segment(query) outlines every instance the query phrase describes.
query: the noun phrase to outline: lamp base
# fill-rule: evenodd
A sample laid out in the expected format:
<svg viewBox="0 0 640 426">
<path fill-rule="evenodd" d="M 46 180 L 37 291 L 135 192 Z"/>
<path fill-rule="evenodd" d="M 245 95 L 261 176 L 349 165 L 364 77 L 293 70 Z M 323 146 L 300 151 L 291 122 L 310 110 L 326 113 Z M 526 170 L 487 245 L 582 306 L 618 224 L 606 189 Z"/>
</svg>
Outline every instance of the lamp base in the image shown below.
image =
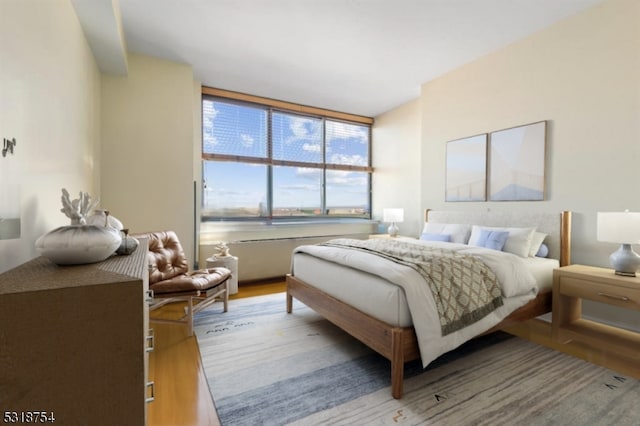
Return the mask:
<svg viewBox="0 0 640 426">
<path fill-rule="evenodd" d="M 640 267 L 640 255 L 634 252 L 630 244 L 622 244 L 619 249 L 610 255 L 610 264 L 615 270 L 615 274 L 628 277 L 635 277 L 637 271 Z"/>
<path fill-rule="evenodd" d="M 390 236 L 391 237 L 397 237 L 399 230 L 398 226 L 395 225 L 395 223 L 391 223 L 391 224 L 388 228 L 388 233 Z"/>
</svg>

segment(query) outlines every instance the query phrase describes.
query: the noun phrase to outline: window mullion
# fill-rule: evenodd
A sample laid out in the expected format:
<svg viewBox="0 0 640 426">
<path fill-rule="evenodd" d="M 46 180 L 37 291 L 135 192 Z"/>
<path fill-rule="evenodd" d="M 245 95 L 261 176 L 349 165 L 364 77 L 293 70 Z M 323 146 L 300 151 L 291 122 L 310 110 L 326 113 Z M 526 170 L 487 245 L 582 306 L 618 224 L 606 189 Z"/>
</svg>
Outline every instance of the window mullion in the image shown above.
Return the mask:
<svg viewBox="0 0 640 426">
<path fill-rule="evenodd" d="M 213 154 L 205 153 L 201 155 L 203 160 L 219 161 L 230 162 L 237 162 L 257 164 L 269 164 L 269 160 L 267 158 L 257 157 L 250 157 L 234 155 L 222 154 Z"/>
<path fill-rule="evenodd" d="M 273 155 L 272 116 L 272 108 L 268 108 L 267 117 L 267 155 L 269 163 L 267 167 L 267 205 L 268 215 L 269 219 L 273 219 Z"/>
<path fill-rule="evenodd" d="M 326 199 L 326 166 L 327 162 L 326 147 L 326 119 L 322 117 L 322 124 L 321 128 L 322 136 L 321 134 L 322 146 L 322 171 L 321 194 L 321 210 L 324 215 L 328 214 Z"/>
</svg>

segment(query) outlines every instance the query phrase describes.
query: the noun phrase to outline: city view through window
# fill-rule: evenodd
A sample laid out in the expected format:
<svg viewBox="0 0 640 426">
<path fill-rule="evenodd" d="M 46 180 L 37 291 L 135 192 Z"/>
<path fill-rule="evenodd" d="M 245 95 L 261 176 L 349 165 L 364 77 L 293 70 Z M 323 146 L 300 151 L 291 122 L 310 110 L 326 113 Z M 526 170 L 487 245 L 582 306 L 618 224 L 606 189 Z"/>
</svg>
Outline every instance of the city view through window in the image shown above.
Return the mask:
<svg viewBox="0 0 640 426">
<path fill-rule="evenodd" d="M 228 218 L 309 217 L 319 216 L 370 217 L 370 193 L 371 171 L 369 158 L 370 144 L 370 126 L 270 109 L 270 107 L 204 97 L 202 105 L 203 131 L 203 219 Z"/>
</svg>

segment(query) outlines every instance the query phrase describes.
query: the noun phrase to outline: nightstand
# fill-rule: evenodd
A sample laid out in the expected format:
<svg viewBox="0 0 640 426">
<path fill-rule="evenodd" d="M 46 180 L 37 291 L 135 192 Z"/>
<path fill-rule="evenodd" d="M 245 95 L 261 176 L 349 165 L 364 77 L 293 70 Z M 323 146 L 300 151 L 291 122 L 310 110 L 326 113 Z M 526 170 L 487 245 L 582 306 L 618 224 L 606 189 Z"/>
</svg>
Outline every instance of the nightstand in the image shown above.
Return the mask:
<svg viewBox="0 0 640 426">
<path fill-rule="evenodd" d="M 552 338 L 558 342 L 566 343 L 572 340 L 585 343 L 594 348 L 604 348 L 636 363 L 640 360 L 640 333 L 634 332 L 588 320 L 582 318 L 582 299 L 589 300 L 631 310 L 640 311 L 640 277 L 626 277 L 615 275 L 612 269 L 601 268 L 581 265 L 571 265 L 554 270 L 553 289 Z"/>
</svg>

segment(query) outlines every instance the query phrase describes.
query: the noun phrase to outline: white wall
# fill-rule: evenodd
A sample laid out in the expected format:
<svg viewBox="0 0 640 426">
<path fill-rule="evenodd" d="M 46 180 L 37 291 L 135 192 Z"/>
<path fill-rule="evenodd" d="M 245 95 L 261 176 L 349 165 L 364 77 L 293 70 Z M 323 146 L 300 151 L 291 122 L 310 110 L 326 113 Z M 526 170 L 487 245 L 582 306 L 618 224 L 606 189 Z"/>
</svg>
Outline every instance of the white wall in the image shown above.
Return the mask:
<svg viewBox="0 0 640 426">
<path fill-rule="evenodd" d="M 400 234 L 415 237 L 420 235 L 424 215 L 421 206 L 422 183 L 421 178 L 421 108 L 420 99 L 416 99 L 374 118 L 375 122 L 372 131 L 373 146 L 372 153 L 372 163 L 375 171 L 373 175 L 373 190 L 372 203 L 373 219 L 383 220 L 383 208 L 403 207 L 405 216 L 403 224 L 399 224 Z"/>
<path fill-rule="evenodd" d="M 2 138 L 16 138 L 15 156 L 0 159 L 0 167 L 4 167 L 10 161 L 20 163 L 20 175 L 7 182 L 4 176 L 0 186 L 10 185 L 20 191 L 21 239 L 0 240 L 0 273 L 38 256 L 33 245 L 38 237 L 56 227 L 70 224 L 68 219 L 61 211 L 61 189 L 66 187 L 74 198 L 81 191 L 89 192 L 93 197 L 99 197 L 99 168 L 100 75 L 73 8 L 68 0 L 3 0 L 0 6 L 0 102 L 0 122 L 2 129 Z"/>
<path fill-rule="evenodd" d="M 194 127 L 198 121 L 194 119 L 194 81 L 191 66 L 136 54 L 130 54 L 128 60 L 128 75 L 124 77 L 102 75 L 102 135 L 103 147 L 101 152 L 102 166 L 102 206 L 123 222 L 133 233 L 150 231 L 173 230 L 177 232 L 189 261 L 195 260 L 194 239 L 194 154 L 195 144 Z"/>
</svg>

